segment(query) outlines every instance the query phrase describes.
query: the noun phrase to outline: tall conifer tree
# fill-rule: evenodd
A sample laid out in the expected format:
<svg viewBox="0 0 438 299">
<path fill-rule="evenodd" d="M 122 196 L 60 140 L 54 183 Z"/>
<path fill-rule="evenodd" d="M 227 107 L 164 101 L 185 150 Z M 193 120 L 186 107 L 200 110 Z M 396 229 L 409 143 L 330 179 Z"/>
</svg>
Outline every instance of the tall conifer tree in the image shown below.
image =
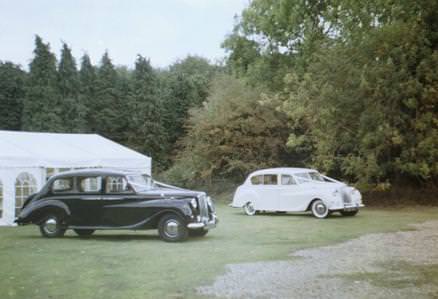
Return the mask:
<svg viewBox="0 0 438 299">
<path fill-rule="evenodd" d="M 166 138 L 162 120 L 163 107 L 158 92 L 158 79 L 151 65 L 149 60 L 139 55 L 136 61 L 132 82 L 132 86 L 128 104 L 131 115 L 128 142 L 140 151 L 152 156 L 155 159 L 159 161 L 165 147 Z"/>
<path fill-rule="evenodd" d="M 123 141 L 124 135 L 121 129 L 127 121 L 123 114 L 127 109 L 123 105 L 120 93 L 117 87 L 118 83 L 118 76 L 115 68 L 107 52 L 106 51 L 102 58 L 100 68 L 99 66 L 96 84 L 96 97 L 93 106 L 95 107 L 92 118 L 95 126 L 94 130 L 98 133 L 102 134 L 118 142 Z"/>
<path fill-rule="evenodd" d="M 36 36 L 35 43 L 34 57 L 30 65 L 29 79 L 27 80 L 26 91 L 23 106 L 23 116 L 22 114 L 23 129 L 33 131 L 41 131 L 64 132 L 64 117 L 61 113 L 60 100 L 60 96 L 58 88 L 56 64 L 56 58 L 54 54 L 50 52 L 49 44 L 45 44 L 39 36 Z"/>
<path fill-rule="evenodd" d="M 85 123 L 86 112 L 85 107 L 79 99 L 80 89 L 80 82 L 75 60 L 71 53 L 71 49 L 64 43 L 61 53 L 61 57 L 58 69 L 58 85 L 61 98 L 61 110 L 63 115 L 65 116 L 64 121 L 65 130 L 69 132 L 83 132 L 86 128 L 86 121 Z"/>
<path fill-rule="evenodd" d="M 97 126 L 97 125 L 94 121 L 94 114 L 98 108 L 95 103 L 96 89 L 96 84 L 97 76 L 95 67 L 92 65 L 90 57 L 85 53 L 81 59 L 81 67 L 79 73 L 79 77 L 80 87 L 79 85 L 80 95 L 79 100 L 83 106 L 86 112 L 85 117 L 86 127 L 86 131 L 95 131 Z"/>
<path fill-rule="evenodd" d="M 3 111 L 0 114 L 0 129 L 13 130 L 19 130 L 21 126 L 22 103 L 24 95 L 24 85 L 26 74 L 20 67 L 9 62 L 4 63 L 0 61 L 0 111 Z"/>
</svg>

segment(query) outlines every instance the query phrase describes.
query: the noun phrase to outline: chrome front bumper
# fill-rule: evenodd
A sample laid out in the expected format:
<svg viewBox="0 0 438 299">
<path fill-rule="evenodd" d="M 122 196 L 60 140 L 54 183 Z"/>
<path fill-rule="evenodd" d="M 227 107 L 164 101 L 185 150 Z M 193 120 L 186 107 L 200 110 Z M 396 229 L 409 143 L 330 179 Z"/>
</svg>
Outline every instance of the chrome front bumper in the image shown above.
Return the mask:
<svg viewBox="0 0 438 299">
<path fill-rule="evenodd" d="M 354 204 L 345 204 L 343 210 L 346 211 L 351 211 L 358 210 L 358 209 L 363 207 L 365 206 L 361 203 L 359 203 Z"/>
<path fill-rule="evenodd" d="M 217 224 L 219 221 L 216 215 L 214 213 L 212 216 L 212 219 L 207 221 L 201 222 L 197 222 L 189 223 L 187 226 L 187 228 L 192 229 L 207 229 L 207 230 L 215 228 Z"/>
</svg>

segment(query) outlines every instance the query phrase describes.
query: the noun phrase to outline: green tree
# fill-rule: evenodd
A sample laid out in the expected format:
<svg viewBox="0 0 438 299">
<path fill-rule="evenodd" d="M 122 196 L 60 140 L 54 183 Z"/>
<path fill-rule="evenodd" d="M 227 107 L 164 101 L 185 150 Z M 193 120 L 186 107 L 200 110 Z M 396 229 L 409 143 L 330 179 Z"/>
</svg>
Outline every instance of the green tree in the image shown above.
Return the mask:
<svg viewBox="0 0 438 299">
<path fill-rule="evenodd" d="M 162 164 L 163 152 L 166 148 L 166 141 L 167 143 L 166 133 L 163 126 L 163 107 L 158 90 L 158 79 L 154 70 L 150 64 L 149 60 L 139 55 L 136 61 L 131 83 L 131 90 L 128 105 L 130 113 L 129 134 L 127 142 L 136 149 L 150 156 L 155 160 L 154 164 L 159 166 Z"/>
<path fill-rule="evenodd" d="M 259 168 L 278 166 L 292 163 L 295 157 L 287 152 L 286 141 L 288 136 L 287 119 L 285 114 L 277 111 L 274 106 L 262 102 L 261 90 L 249 87 L 242 81 L 226 75 L 221 75 L 215 79 L 212 85 L 211 94 L 202 107 L 192 109 L 190 118 L 188 123 L 189 129 L 187 136 L 183 140 L 184 149 L 178 156 L 174 166 L 167 172 L 167 176 L 170 180 L 186 184 L 205 182 L 221 177 L 241 179 L 250 172 Z"/>
<path fill-rule="evenodd" d="M 288 143 L 293 150 L 310 144 L 312 148 L 312 163 L 321 169 L 351 178 L 364 187 L 389 187 L 391 183 L 397 184 L 430 181 L 437 177 L 438 157 L 436 94 L 437 79 L 433 72 L 437 62 L 436 35 L 429 30 L 436 27 L 431 16 L 436 12 L 427 2 L 391 4 L 383 0 L 370 6 L 358 4 L 340 7 L 339 36 L 314 53 L 305 75 L 290 74 L 287 78 L 285 101 L 280 105 L 293 121 L 292 129 L 306 128 L 301 134 L 291 134 Z M 350 26 L 352 17 L 365 26 Z M 374 16 L 375 21 L 369 18 L 369 13 Z"/>
<path fill-rule="evenodd" d="M 21 130 L 22 104 L 24 94 L 24 85 L 26 77 L 26 73 L 17 65 L 10 62 L 0 62 L 0 111 L 3 111 L 0 115 L 0 129 L 7 130 Z"/>
<path fill-rule="evenodd" d="M 66 132 L 82 132 L 86 130 L 86 108 L 82 102 L 80 96 L 80 82 L 75 60 L 71 53 L 71 49 L 64 43 L 61 53 L 61 57 L 58 68 L 58 85 L 60 96 L 61 96 L 60 107 L 61 112 L 64 117 L 64 127 Z"/>
<path fill-rule="evenodd" d="M 171 152 L 175 149 L 175 145 L 178 139 L 182 138 L 186 134 L 185 123 L 188 117 L 188 112 L 190 108 L 200 106 L 207 98 L 209 94 L 209 85 L 214 75 L 221 70 L 220 68 L 209 63 L 209 61 L 201 57 L 195 56 L 189 56 L 184 59 L 175 63 L 170 66 L 169 70 L 160 75 L 160 95 L 164 106 L 163 115 L 166 134 L 170 148 L 166 151 Z"/>
<path fill-rule="evenodd" d="M 125 132 L 128 120 L 125 98 L 121 94 L 118 88 L 119 77 L 115 68 L 107 52 L 106 51 L 102 58 L 100 67 L 98 68 L 95 93 L 95 99 L 92 103 L 89 117 L 93 126 L 91 130 L 119 142 L 123 142 L 125 137 Z"/>
<path fill-rule="evenodd" d="M 49 44 L 45 44 L 39 36 L 36 36 L 35 43 L 34 57 L 30 65 L 30 70 L 27 82 L 23 105 L 22 126 L 24 130 L 37 131 L 47 131 L 60 132 L 64 131 L 64 120 L 65 116 L 63 116 L 60 104 L 60 96 L 58 88 L 58 82 L 56 64 L 56 58 L 54 54 L 50 52 Z"/>
<path fill-rule="evenodd" d="M 90 58 L 87 54 L 84 54 L 81 59 L 81 65 L 78 76 L 79 80 L 79 101 L 84 108 L 85 113 L 84 117 L 85 121 L 85 131 L 91 131 L 98 126 L 94 121 L 94 114 L 98 112 L 99 108 L 99 105 L 96 105 L 96 88 L 97 76 L 95 67 L 92 64 Z"/>
</svg>

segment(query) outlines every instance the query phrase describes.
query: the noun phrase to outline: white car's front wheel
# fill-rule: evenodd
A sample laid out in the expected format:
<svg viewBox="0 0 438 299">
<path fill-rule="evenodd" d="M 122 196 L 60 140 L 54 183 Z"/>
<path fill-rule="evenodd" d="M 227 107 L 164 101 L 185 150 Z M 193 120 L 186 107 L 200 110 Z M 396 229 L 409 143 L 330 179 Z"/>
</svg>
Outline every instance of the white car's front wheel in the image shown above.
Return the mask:
<svg viewBox="0 0 438 299">
<path fill-rule="evenodd" d="M 252 216 L 256 214 L 256 210 L 253 204 L 254 203 L 249 202 L 244 205 L 244 209 L 245 213 L 249 216 Z"/>
<path fill-rule="evenodd" d="M 312 213 L 316 218 L 323 219 L 321 218 L 326 218 L 329 214 L 329 210 L 326 204 L 321 200 L 316 200 L 312 203 L 311 208 Z"/>
</svg>

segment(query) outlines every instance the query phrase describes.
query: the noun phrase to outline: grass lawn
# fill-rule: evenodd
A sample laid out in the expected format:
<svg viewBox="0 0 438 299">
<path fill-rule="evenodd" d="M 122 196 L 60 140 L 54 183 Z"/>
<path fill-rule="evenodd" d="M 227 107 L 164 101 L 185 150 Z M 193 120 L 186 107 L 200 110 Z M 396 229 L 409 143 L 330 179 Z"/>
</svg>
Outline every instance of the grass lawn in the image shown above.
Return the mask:
<svg viewBox="0 0 438 299">
<path fill-rule="evenodd" d="M 112 231 L 98 232 L 89 239 L 81 239 L 69 231 L 63 239 L 45 239 L 41 237 L 36 226 L 0 228 L 0 282 L 1 298 L 21 298 L 25 299 L 44 298 L 130 298 L 195 298 L 195 287 L 212 282 L 215 276 L 223 273 L 225 264 L 248 262 L 263 260 L 281 260 L 288 259 L 288 254 L 295 249 L 325 245 L 357 237 L 366 233 L 395 231 L 407 229 L 409 224 L 438 218 L 438 208 L 427 207 L 396 209 L 363 209 L 356 217 L 346 218 L 335 215 L 325 220 L 319 220 L 307 215 L 263 215 L 251 217 L 245 215 L 239 210 L 230 208 L 224 204 L 218 204 L 219 226 L 204 238 L 192 239 L 184 243 L 166 243 L 158 239 L 156 231 Z"/>
</svg>

